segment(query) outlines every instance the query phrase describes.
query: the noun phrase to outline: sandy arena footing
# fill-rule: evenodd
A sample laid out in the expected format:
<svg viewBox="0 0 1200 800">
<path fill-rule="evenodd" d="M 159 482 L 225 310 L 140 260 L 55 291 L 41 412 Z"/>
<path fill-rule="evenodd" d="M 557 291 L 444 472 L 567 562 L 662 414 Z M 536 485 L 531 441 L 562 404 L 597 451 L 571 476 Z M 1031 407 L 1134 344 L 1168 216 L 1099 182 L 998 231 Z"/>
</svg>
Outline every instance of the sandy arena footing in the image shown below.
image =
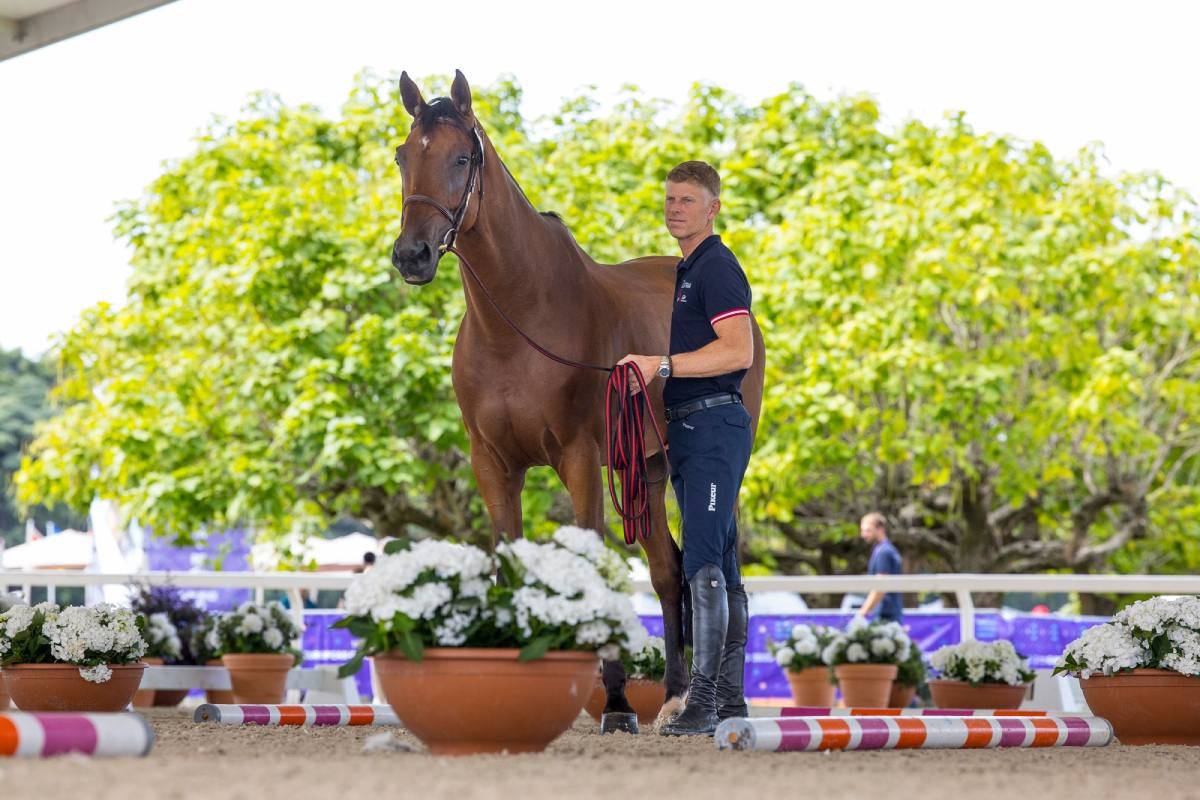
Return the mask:
<svg viewBox="0 0 1200 800">
<path fill-rule="evenodd" d="M 663 798 L 686 796 L 691 800 L 812 796 L 824 800 L 927 798 L 953 793 L 973 800 L 1054 797 L 1200 799 L 1200 748 L 1167 746 L 946 751 L 899 751 L 800 753 L 718 752 L 711 739 L 667 738 L 651 734 L 599 736 L 597 723 L 584 716 L 542 754 L 511 756 L 433 757 L 421 752 L 363 752 L 365 739 L 389 731 L 412 746 L 420 745 L 400 729 L 361 727 L 357 728 L 233 727 L 191 722 L 191 711 L 172 709 L 146 712 L 158 738 L 149 758 L 89 759 L 78 755 L 46 760 L 0 759 L 0 797 L 9 800 L 85 797 L 89 800 L 256 800 L 279 797 L 289 800 L 382 797 L 451 798 L 455 800 L 508 797 L 535 800 L 596 797 Z"/>
</svg>

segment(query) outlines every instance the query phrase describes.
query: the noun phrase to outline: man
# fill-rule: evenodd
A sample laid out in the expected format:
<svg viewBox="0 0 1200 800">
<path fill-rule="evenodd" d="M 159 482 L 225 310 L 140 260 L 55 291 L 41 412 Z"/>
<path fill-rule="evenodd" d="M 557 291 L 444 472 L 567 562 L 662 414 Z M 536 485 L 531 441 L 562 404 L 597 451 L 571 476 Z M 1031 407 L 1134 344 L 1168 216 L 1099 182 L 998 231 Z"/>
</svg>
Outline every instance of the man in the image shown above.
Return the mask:
<svg viewBox="0 0 1200 800">
<path fill-rule="evenodd" d="M 860 523 L 860 535 L 862 539 L 873 546 L 868 565 L 868 575 L 902 575 L 902 559 L 898 551 L 887 536 L 886 519 L 880 512 L 871 512 L 863 517 Z M 874 589 L 857 612 L 857 616 L 868 618 L 879 605 L 879 618 L 884 621 L 900 621 L 902 617 L 902 605 L 900 593 L 895 592 L 885 593 Z"/>
<path fill-rule="evenodd" d="M 683 572 L 692 596 L 693 661 L 687 707 L 661 731 L 668 735 L 712 735 L 720 718 L 747 715 L 743 688 L 748 606 L 737 560 L 736 501 L 750 455 L 752 437 L 749 414 L 742 405 L 741 381 L 753 361 L 750 287 L 737 259 L 714 232 L 714 221 L 720 209 L 720 177 L 714 169 L 705 162 L 689 161 L 674 168 L 667 176 L 664 206 L 665 225 L 684 255 L 677 268 L 668 355 L 627 355 L 620 363 L 635 362 L 648 382 L 663 377 L 673 486 L 682 515 Z"/>
</svg>

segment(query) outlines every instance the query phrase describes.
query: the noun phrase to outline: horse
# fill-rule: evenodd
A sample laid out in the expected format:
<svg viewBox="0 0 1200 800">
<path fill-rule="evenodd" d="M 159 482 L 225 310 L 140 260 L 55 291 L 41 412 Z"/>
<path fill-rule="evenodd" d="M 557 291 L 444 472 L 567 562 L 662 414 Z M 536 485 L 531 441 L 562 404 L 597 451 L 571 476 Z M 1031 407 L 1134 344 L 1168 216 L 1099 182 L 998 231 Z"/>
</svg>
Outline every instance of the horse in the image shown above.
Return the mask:
<svg viewBox="0 0 1200 800">
<path fill-rule="evenodd" d="M 496 538 L 522 536 L 521 494 L 527 469 L 550 465 L 569 492 L 576 524 L 604 535 L 605 528 L 602 469 L 605 465 L 605 372 L 578 365 L 612 365 L 628 353 L 667 353 L 677 257 L 645 257 L 611 265 L 597 263 L 583 250 L 557 215 L 538 213 L 504 165 L 472 109 L 471 89 L 458 70 L 449 95 L 427 103 L 406 71 L 398 82 L 402 103 L 414 122 L 395 156 L 402 180 L 401 232 L 392 247 L 391 262 L 408 284 L 420 286 L 434 279 L 441 255 L 452 249 L 458 256 L 467 307 L 453 347 L 452 382 L 469 440 L 471 466 Z M 689 680 L 684 658 L 684 585 L 681 552 L 669 530 L 665 502 L 666 472 L 656 433 L 647 424 L 644 442 L 650 465 L 650 535 L 643 540 L 653 585 L 662 605 L 667 668 L 661 721 L 682 707 Z M 752 319 L 755 358 L 743 382 L 744 402 L 756 431 L 761 407 L 765 350 L 759 325 Z M 606 714 L 630 714 L 622 665 L 617 661 L 602 664 Z M 654 381 L 648 393 L 653 415 L 663 419 L 662 381 Z"/>
</svg>

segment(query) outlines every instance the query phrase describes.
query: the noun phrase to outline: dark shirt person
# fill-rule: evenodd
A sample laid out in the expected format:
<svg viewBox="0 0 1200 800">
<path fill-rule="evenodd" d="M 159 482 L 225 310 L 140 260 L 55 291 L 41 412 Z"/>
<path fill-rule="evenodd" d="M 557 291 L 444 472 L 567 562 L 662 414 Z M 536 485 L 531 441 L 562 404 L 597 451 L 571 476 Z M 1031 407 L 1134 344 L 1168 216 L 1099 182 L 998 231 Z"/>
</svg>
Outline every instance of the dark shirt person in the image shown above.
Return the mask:
<svg viewBox="0 0 1200 800">
<path fill-rule="evenodd" d="M 873 546 L 868 565 L 868 575 L 903 575 L 902 559 L 898 551 L 888 537 L 886 519 L 880 512 L 871 512 L 863 517 L 860 523 L 860 537 Z M 857 616 L 870 617 L 878 605 L 878 618 L 883 621 L 901 621 L 903 615 L 901 593 L 872 590 L 857 612 Z"/>
<path fill-rule="evenodd" d="M 749 415 L 742 403 L 741 382 L 753 360 L 750 287 L 737 259 L 714 232 L 714 220 L 720 208 L 720 176 L 705 162 L 691 161 L 676 166 L 667 176 L 664 204 L 665 226 L 678 243 L 683 257 L 677 268 L 668 355 L 627 355 L 620 363 L 635 362 L 647 381 L 666 379 L 663 395 L 667 413 L 672 485 L 681 511 L 683 572 L 692 598 L 693 657 L 687 707 L 661 731 L 667 735 L 711 735 L 720 719 L 747 714 L 743 685 L 748 606 L 737 560 L 736 502 L 751 451 L 752 435 Z"/>
</svg>

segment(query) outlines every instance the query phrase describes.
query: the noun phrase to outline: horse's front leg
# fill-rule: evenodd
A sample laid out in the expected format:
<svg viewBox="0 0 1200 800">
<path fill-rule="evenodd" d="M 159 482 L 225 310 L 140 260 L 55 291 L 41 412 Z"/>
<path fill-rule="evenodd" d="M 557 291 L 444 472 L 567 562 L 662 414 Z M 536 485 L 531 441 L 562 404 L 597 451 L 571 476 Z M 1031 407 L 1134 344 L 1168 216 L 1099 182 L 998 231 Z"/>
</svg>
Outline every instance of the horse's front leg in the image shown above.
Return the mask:
<svg viewBox="0 0 1200 800">
<path fill-rule="evenodd" d="M 526 471 L 522 469 L 513 469 L 503 463 L 482 440 L 472 436 L 470 454 L 472 469 L 492 523 L 494 542 L 519 538 L 523 535 L 521 497 Z"/>
<path fill-rule="evenodd" d="M 600 464 L 600 453 L 597 445 L 590 441 L 580 441 L 565 450 L 556 471 L 570 494 L 577 526 L 594 530 L 603 538 L 606 531 L 604 519 L 604 487 Z M 619 731 L 638 733 L 637 715 L 625 696 L 626 676 L 620 660 L 602 662 L 602 679 L 606 693 L 606 701 L 601 720 L 601 734 Z"/>
</svg>

